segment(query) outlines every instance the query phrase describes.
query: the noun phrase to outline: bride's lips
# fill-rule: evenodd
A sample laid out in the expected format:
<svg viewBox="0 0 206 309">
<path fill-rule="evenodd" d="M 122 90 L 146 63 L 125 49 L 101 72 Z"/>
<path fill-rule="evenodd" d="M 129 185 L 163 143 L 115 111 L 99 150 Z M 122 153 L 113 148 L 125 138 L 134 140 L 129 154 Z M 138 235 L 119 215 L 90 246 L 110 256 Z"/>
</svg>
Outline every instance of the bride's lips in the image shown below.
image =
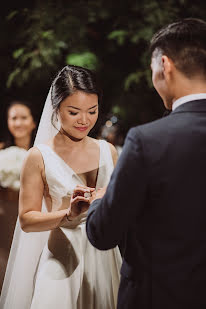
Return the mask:
<svg viewBox="0 0 206 309">
<path fill-rule="evenodd" d="M 89 128 L 87 127 L 76 127 L 74 128 L 82 132 L 87 130 Z"/>
</svg>

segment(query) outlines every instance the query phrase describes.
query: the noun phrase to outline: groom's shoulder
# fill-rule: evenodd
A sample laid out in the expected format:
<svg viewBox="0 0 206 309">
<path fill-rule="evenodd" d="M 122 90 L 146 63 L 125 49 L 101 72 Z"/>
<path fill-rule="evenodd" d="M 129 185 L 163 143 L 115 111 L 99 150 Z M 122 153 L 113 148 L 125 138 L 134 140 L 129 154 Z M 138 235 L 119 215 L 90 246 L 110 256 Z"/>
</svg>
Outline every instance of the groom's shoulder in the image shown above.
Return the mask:
<svg viewBox="0 0 206 309">
<path fill-rule="evenodd" d="M 169 116 L 161 118 L 151 122 L 133 127 L 130 129 L 127 136 L 130 138 L 136 139 L 153 136 L 153 138 L 156 134 L 158 136 L 168 132 L 172 119 L 172 118 L 169 114 Z"/>
</svg>

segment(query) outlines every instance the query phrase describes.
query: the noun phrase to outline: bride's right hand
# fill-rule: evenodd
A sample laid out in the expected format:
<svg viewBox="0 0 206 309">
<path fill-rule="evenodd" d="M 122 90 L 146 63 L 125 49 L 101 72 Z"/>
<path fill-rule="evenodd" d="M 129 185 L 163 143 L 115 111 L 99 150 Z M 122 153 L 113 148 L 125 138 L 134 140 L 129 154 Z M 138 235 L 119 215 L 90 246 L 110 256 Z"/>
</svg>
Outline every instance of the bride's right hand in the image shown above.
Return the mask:
<svg viewBox="0 0 206 309">
<path fill-rule="evenodd" d="M 88 187 L 79 185 L 77 185 L 76 188 L 75 188 L 70 201 L 70 204 L 67 215 L 67 219 L 70 221 L 74 220 L 74 219 L 82 213 L 88 210 L 88 209 L 90 205 L 90 198 L 92 194 L 92 192 L 96 189 Z M 89 196 L 84 197 L 85 193 L 89 194 L 87 195 Z"/>
</svg>

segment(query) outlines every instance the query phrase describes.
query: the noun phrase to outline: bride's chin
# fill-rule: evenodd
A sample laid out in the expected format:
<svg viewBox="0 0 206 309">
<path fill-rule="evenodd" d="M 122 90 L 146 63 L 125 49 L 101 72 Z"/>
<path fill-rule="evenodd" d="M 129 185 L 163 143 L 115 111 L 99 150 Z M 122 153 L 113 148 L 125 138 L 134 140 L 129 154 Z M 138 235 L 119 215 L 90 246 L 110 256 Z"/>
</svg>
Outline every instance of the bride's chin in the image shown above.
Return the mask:
<svg viewBox="0 0 206 309">
<path fill-rule="evenodd" d="M 69 138 L 73 141 L 78 141 L 76 142 L 83 140 L 86 136 L 87 138 L 88 133 L 86 134 L 81 133 L 77 134 L 75 134 L 72 132 L 73 133 L 68 132 L 63 129 L 61 129 L 61 133 Z"/>
<path fill-rule="evenodd" d="M 69 136 L 72 141 L 76 141 L 77 142 L 82 140 L 88 135 L 83 136 L 79 137 L 81 136 L 75 136 L 71 135 Z"/>
</svg>

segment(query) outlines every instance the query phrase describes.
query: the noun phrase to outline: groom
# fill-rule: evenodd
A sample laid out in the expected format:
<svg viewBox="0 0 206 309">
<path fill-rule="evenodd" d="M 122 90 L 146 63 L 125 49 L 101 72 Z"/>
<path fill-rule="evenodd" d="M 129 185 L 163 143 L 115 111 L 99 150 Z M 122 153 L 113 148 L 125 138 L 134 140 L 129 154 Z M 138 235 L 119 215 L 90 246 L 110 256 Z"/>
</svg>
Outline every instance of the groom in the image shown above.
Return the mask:
<svg viewBox="0 0 206 309">
<path fill-rule="evenodd" d="M 125 246 L 118 299 L 118 309 L 125 309 L 199 309 L 206 308 L 206 22 L 190 18 L 168 25 L 155 34 L 151 42 L 152 59 L 151 64 L 153 84 L 163 101 L 166 108 L 172 110 L 170 115 L 159 120 L 133 128 L 128 133 L 123 150 L 105 194 L 101 190 L 97 192 L 95 199 L 90 207 L 87 222 L 87 235 L 92 245 L 101 250 L 105 250 L 115 247 L 125 237 Z"/>
</svg>

